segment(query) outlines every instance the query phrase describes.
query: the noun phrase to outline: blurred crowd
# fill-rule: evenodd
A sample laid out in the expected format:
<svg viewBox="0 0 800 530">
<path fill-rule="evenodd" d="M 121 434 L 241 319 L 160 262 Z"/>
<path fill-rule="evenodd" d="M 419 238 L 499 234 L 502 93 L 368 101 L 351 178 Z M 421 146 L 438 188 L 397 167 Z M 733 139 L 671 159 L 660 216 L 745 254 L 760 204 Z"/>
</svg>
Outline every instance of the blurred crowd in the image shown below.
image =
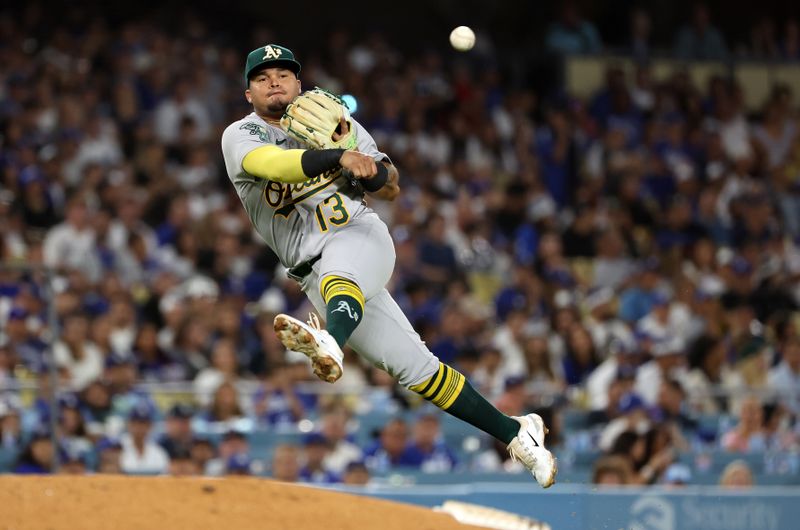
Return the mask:
<svg viewBox="0 0 800 530">
<path fill-rule="evenodd" d="M 561 2 L 556 19 L 548 26 L 544 41 L 546 49 L 560 54 L 595 54 L 605 51 L 624 52 L 636 61 L 646 61 L 656 56 L 668 56 L 681 60 L 723 61 L 734 59 L 762 61 L 797 61 L 800 57 L 800 25 L 797 18 L 788 17 L 779 23 L 771 14 L 761 14 L 751 26 L 747 35 L 736 37 L 727 34 L 717 25 L 712 11 L 706 2 L 694 2 L 686 20 L 669 35 L 657 35 L 654 21 L 662 12 L 656 7 L 636 6 L 627 11 L 627 20 L 620 25 L 627 28 L 621 35 L 615 35 L 611 44 L 604 43 L 596 24 L 582 14 L 580 3 L 572 0 Z"/>
<path fill-rule="evenodd" d="M 389 288 L 426 343 L 441 360 L 457 367 L 504 412 L 517 415 L 544 406 L 549 414 L 555 449 L 598 450 L 608 455 L 597 464 L 596 481 L 648 484 L 683 476 L 675 454 L 704 446 L 738 453 L 798 451 L 800 399 L 800 149 L 795 96 L 787 86 L 776 85 L 758 113 L 745 113 L 741 86 L 722 76 L 696 87 L 684 71 L 656 84 L 645 62 L 631 75 L 611 67 L 605 87 L 587 101 L 504 84 L 503 73 L 479 56 L 453 61 L 444 49 L 411 56 L 376 34 L 364 39 L 336 31 L 317 49 L 296 49 L 303 84 L 351 94 L 359 105 L 354 114 L 399 167 L 401 196 L 395 203 L 369 202 L 390 227 L 397 249 L 396 269 Z M 98 16 L 77 27 L 58 26 L 43 39 L 29 37 L 45 13 L 31 10 L 20 18 L 0 14 L 0 260 L 0 326 L 0 446 L 15 456 L 7 466 L 18 472 L 44 472 L 57 460 L 63 469 L 212 474 L 262 471 L 287 480 L 361 482 L 394 466 L 444 471 L 468 465 L 443 443 L 438 416 L 426 413 L 386 422 L 372 441 L 363 443 L 347 428 L 359 414 L 416 410 L 420 403 L 381 372 L 347 351 L 345 375 L 337 385 L 346 398 L 318 394 L 304 356 L 284 351 L 271 326 L 279 311 L 303 317 L 312 307 L 252 229 L 224 169 L 218 138 L 227 124 L 250 112 L 243 95 L 244 50 L 218 43 L 200 20 L 189 18 L 178 34 L 141 21 L 111 27 Z M 301 444 L 279 445 L 268 463 L 249 453 L 246 432 L 291 430 L 307 417 L 315 420 Z M 504 449 L 484 440 L 484 449 L 467 464 L 476 471 L 514 469 Z M 581 429 L 558 428 L 560 410 L 586 411 Z M 187 390 L 175 406 L 164 407 L 163 395 L 171 383 Z M 50 283 L 41 272 L 13 268 L 44 265 L 57 271 Z M 58 330 L 49 356 L 51 298 Z M 60 443 L 51 445 L 51 425 L 55 425 Z M 52 387 L 50 368 L 57 370 L 58 389 Z M 254 34 L 253 48 L 271 36 Z"/>
</svg>

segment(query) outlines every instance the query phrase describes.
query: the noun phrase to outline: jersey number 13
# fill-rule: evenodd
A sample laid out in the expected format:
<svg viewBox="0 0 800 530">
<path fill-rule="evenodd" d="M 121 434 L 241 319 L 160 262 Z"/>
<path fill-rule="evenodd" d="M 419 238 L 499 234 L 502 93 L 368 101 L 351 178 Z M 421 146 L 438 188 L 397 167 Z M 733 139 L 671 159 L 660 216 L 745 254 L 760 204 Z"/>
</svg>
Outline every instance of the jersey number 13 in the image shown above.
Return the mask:
<svg viewBox="0 0 800 530">
<path fill-rule="evenodd" d="M 349 214 L 338 192 L 321 201 L 315 208 L 315 216 L 321 232 L 325 232 L 329 230 L 329 225 L 340 226 L 346 224 L 349 220 Z"/>
</svg>

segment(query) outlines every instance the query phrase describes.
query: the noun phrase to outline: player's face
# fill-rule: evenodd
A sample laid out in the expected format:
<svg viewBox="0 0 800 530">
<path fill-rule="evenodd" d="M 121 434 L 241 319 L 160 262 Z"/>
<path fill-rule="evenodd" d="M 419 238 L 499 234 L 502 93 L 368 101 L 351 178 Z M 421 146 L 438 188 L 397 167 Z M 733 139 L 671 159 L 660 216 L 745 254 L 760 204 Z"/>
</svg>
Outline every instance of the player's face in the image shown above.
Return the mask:
<svg viewBox="0 0 800 530">
<path fill-rule="evenodd" d="M 249 87 L 245 94 L 249 102 L 252 103 L 257 113 L 263 115 L 278 116 L 282 115 L 288 105 L 299 95 L 301 88 L 300 82 L 291 70 L 280 68 L 266 68 L 251 78 Z"/>
</svg>

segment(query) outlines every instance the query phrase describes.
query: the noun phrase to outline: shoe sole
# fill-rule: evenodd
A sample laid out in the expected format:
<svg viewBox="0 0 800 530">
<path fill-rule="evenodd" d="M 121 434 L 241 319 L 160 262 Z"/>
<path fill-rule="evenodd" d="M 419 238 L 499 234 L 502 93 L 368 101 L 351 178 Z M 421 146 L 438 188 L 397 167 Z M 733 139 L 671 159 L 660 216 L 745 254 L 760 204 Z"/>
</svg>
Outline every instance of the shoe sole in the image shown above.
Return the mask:
<svg viewBox="0 0 800 530">
<path fill-rule="evenodd" d="M 553 454 L 548 452 L 550 456 L 552 464 L 552 470 L 549 476 L 546 481 L 540 482 L 540 486 L 546 489 L 550 487 L 555 483 L 555 479 L 558 471 L 557 464 L 557 460 L 551 455 Z"/>
<path fill-rule="evenodd" d="M 558 470 L 557 465 L 557 461 L 549 450 L 547 452 L 551 461 L 551 471 L 545 482 L 539 482 L 541 487 L 546 489 L 552 486 L 555 482 Z M 543 434 L 542 439 L 542 444 L 544 444 L 545 436 L 549 433 L 549 429 L 545 426 L 541 417 L 537 415 L 532 420 L 537 423 L 540 430 Z"/>
<path fill-rule="evenodd" d="M 329 383 L 334 383 L 342 376 L 342 370 L 333 358 L 320 350 L 320 347 L 313 335 L 304 328 L 299 321 L 285 315 L 277 315 L 274 320 L 274 329 L 284 346 L 288 349 L 300 352 L 307 356 L 311 361 L 314 374 L 320 379 Z"/>
</svg>

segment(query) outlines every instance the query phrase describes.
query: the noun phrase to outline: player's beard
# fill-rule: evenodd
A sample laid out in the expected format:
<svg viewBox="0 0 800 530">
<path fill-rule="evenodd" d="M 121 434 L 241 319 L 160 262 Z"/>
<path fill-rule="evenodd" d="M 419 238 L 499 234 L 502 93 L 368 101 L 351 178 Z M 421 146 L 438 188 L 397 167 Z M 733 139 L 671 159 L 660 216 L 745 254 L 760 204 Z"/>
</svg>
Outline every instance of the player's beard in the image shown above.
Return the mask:
<svg viewBox="0 0 800 530">
<path fill-rule="evenodd" d="M 259 105 L 254 105 L 257 114 L 266 119 L 276 121 L 281 119 L 287 108 L 296 95 L 287 90 L 282 93 L 275 94 L 259 101 Z"/>
<path fill-rule="evenodd" d="M 255 107 L 256 114 L 266 120 L 275 122 L 279 121 L 282 117 L 285 111 L 287 105 L 265 104 L 267 105 Z"/>
<path fill-rule="evenodd" d="M 275 115 L 283 115 L 283 114 L 288 106 L 288 103 L 284 103 L 279 101 L 275 101 L 277 102 L 267 104 L 267 109 L 268 113 Z"/>
<path fill-rule="evenodd" d="M 268 98 L 265 106 L 266 114 L 271 117 L 276 118 L 281 118 L 286 110 L 290 102 L 286 96 L 278 96 L 280 97 Z"/>
</svg>

